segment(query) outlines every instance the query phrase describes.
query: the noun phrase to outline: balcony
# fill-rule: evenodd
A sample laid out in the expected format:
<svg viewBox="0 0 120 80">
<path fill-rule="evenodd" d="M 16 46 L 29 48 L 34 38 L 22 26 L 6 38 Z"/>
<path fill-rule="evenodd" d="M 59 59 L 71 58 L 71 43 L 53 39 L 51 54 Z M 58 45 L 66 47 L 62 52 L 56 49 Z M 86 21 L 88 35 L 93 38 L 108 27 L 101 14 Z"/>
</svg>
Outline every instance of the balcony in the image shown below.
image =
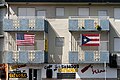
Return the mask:
<svg viewBox="0 0 120 80">
<path fill-rule="evenodd" d="M 69 53 L 69 63 L 105 63 L 103 62 L 108 63 L 109 63 L 109 52 L 107 51 L 99 51 L 101 52 L 97 51 L 85 51 L 82 53 L 80 53 L 76 51 L 77 52 L 71 51 Z"/>
<path fill-rule="evenodd" d="M 35 51 L 5 51 L 4 54 L 4 58 L 3 56 L 4 62 L 5 63 L 45 63 L 47 58 L 47 53 L 46 53 L 43 51 L 33 50 Z"/>
<path fill-rule="evenodd" d="M 11 19 L 4 18 L 3 25 L 3 30 L 6 31 L 46 31 L 47 32 L 48 31 L 47 22 L 44 18 L 40 17 L 20 17 Z"/>
<path fill-rule="evenodd" d="M 109 31 L 109 17 L 107 16 L 102 16 L 104 17 L 100 16 L 102 17 L 96 16 L 98 17 L 94 16 L 90 16 L 88 17 L 84 16 L 86 17 L 74 16 L 73 17 L 69 17 L 69 31 Z"/>
</svg>

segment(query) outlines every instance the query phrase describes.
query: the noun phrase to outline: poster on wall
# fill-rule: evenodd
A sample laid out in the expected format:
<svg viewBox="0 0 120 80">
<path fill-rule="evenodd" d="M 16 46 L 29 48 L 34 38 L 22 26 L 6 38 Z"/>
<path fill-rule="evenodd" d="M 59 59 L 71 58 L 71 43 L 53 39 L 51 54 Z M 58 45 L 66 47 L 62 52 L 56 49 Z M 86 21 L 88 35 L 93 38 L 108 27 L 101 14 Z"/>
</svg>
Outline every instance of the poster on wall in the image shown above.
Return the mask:
<svg viewBox="0 0 120 80">
<path fill-rule="evenodd" d="M 28 72 L 26 68 L 26 64 L 17 65 L 19 64 L 15 65 L 11 65 L 9 66 L 9 70 L 8 77 L 11 78 L 27 78 L 28 76 Z"/>
<path fill-rule="evenodd" d="M 117 78 L 117 69 L 109 68 L 111 67 L 107 66 L 105 68 L 104 64 L 98 64 L 100 65 L 96 64 L 98 65 L 94 64 L 46 64 L 42 70 L 42 72 L 45 72 L 43 73 L 42 74 L 42 78 L 49 78 L 64 79 L 69 79 L 84 78 L 106 78 L 104 77 L 109 78 Z"/>
</svg>

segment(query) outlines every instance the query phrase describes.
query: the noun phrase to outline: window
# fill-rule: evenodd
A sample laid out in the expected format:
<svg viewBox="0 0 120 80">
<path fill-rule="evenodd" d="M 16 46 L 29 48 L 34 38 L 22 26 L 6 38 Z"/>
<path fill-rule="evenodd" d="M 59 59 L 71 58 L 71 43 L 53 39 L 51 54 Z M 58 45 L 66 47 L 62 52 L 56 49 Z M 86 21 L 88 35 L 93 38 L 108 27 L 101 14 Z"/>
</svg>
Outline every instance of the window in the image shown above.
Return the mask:
<svg viewBox="0 0 120 80">
<path fill-rule="evenodd" d="M 64 8 L 56 8 L 56 16 L 64 16 Z"/>
<path fill-rule="evenodd" d="M 46 16 L 46 11 L 37 11 L 37 16 Z"/>
<path fill-rule="evenodd" d="M 64 37 L 56 37 L 55 41 L 55 45 L 58 47 L 60 47 L 64 46 Z"/>
<path fill-rule="evenodd" d="M 100 19 L 106 19 L 107 17 L 107 10 L 102 10 L 98 11 L 99 20 Z"/>
<path fill-rule="evenodd" d="M 114 18 L 115 20 L 120 21 L 120 8 L 114 8 Z"/>
<path fill-rule="evenodd" d="M 120 44 L 120 37 L 116 38 L 114 38 L 114 51 L 120 51 L 120 46 L 119 48 Z"/>
<path fill-rule="evenodd" d="M 89 8 L 79 8 L 78 15 L 81 16 L 89 16 Z"/>
<path fill-rule="evenodd" d="M 18 16 L 35 16 L 35 8 L 18 8 Z"/>
<path fill-rule="evenodd" d="M 107 16 L 107 11 L 105 10 L 102 10 L 98 11 L 98 16 Z"/>
</svg>

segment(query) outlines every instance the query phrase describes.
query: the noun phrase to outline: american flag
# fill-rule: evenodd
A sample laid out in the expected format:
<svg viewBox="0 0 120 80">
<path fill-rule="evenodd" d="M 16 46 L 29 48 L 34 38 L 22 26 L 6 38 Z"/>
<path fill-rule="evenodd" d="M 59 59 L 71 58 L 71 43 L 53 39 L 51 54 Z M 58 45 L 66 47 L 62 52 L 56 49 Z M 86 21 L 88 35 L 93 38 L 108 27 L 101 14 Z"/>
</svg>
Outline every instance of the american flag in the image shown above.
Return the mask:
<svg viewBox="0 0 120 80">
<path fill-rule="evenodd" d="M 100 34 L 82 34 L 82 46 L 99 46 L 100 42 Z"/>
<path fill-rule="evenodd" d="M 34 41 L 35 35 L 33 34 L 27 34 L 21 33 L 17 33 L 17 46 L 33 46 L 34 45 Z"/>
</svg>

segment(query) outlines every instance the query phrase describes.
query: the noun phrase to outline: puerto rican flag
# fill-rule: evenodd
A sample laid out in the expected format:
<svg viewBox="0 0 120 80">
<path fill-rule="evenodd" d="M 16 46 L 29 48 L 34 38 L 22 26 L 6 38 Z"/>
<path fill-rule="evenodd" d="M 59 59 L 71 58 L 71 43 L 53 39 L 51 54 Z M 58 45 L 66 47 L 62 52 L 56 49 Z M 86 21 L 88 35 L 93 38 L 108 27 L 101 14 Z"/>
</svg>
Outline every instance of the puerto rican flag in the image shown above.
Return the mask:
<svg viewBox="0 0 120 80">
<path fill-rule="evenodd" d="M 99 46 L 100 44 L 100 34 L 82 34 L 82 46 Z"/>
</svg>

